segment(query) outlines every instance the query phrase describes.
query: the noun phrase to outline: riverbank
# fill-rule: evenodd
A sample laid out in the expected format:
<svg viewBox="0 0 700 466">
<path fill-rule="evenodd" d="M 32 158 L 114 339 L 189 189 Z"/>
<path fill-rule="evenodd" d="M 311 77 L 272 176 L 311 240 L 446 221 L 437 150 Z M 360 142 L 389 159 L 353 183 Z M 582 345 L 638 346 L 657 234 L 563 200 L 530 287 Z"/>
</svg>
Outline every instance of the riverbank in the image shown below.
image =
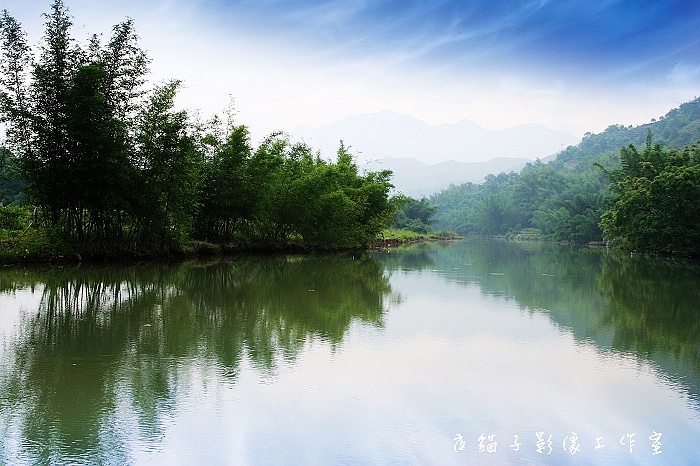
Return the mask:
<svg viewBox="0 0 700 466">
<path fill-rule="evenodd" d="M 399 246 L 407 244 L 418 243 L 432 241 L 450 241 L 462 238 L 453 232 L 440 231 L 426 234 L 413 232 L 408 230 L 386 229 L 379 238 L 376 239 L 371 248 L 380 249 Z"/>
<path fill-rule="evenodd" d="M 6 265 L 21 264 L 65 264 L 85 262 L 110 262 L 156 260 L 181 260 L 193 258 L 255 253 L 319 252 L 333 250 L 346 250 L 347 248 L 338 249 L 316 248 L 293 242 L 283 245 L 227 244 L 217 244 L 204 241 L 192 240 L 158 249 L 152 248 L 128 248 L 115 245 L 78 244 L 64 241 L 46 229 L 29 227 L 23 230 L 0 230 L 0 264 Z M 444 241 L 458 239 L 456 235 L 446 232 L 422 234 L 404 230 L 387 229 L 372 243 L 366 249 L 380 249 L 414 243 L 433 241 Z"/>
<path fill-rule="evenodd" d="M 13 241 L 0 240 L 0 265 L 45 264 L 57 264 L 61 265 L 85 262 L 114 262 L 137 261 L 182 260 L 207 257 L 227 256 L 250 253 L 268 253 L 309 252 L 313 249 L 293 244 L 282 247 L 223 244 L 216 244 L 203 241 L 187 241 L 181 244 L 174 244 L 162 249 L 148 248 L 141 248 L 135 249 L 116 246 L 103 247 L 50 241 L 46 236 L 35 233 Z"/>
</svg>

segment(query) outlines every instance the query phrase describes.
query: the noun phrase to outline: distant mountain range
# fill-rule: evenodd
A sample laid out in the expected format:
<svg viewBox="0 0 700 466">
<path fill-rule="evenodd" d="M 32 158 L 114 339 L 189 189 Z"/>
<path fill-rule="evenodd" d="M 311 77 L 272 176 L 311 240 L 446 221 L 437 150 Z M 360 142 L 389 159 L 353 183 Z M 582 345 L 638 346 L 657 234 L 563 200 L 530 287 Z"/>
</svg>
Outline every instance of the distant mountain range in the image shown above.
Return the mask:
<svg viewBox="0 0 700 466">
<path fill-rule="evenodd" d="M 487 130 L 468 120 L 463 120 L 456 123 L 433 126 L 419 119 L 389 111 L 348 117 L 333 123 L 316 128 L 301 125 L 293 130 L 292 137 L 304 141 L 327 158 L 333 158 L 342 139 L 350 149 L 363 169 L 371 170 L 391 169 L 394 173 L 393 181 L 397 191 L 413 197 L 427 196 L 451 185 L 469 182 L 481 183 L 486 175 L 520 170 L 527 162 L 552 156 L 572 144 L 578 143 L 580 139 L 570 133 L 552 130 L 540 125 L 530 124 L 499 130 Z"/>
<path fill-rule="evenodd" d="M 361 169 L 369 171 L 377 171 L 387 169 L 393 170 L 392 183 L 395 187 L 395 191 L 416 198 L 427 197 L 448 187 L 452 184 L 457 185 L 467 182 L 481 183 L 488 174 L 508 173 L 512 171 L 519 172 L 530 159 L 501 157 L 484 162 L 477 162 L 469 163 L 450 161 L 429 165 L 413 158 L 398 158 L 389 157 L 361 165 Z"/>
<path fill-rule="evenodd" d="M 324 157 L 333 158 L 341 138 L 361 163 L 389 157 L 396 158 L 412 158 L 428 164 L 451 161 L 470 163 L 487 161 L 501 157 L 532 160 L 545 157 L 560 151 L 572 144 L 578 143 L 581 139 L 570 133 L 552 130 L 540 125 L 530 124 L 499 130 L 487 130 L 468 120 L 463 120 L 456 123 L 432 126 L 422 120 L 390 111 L 348 117 L 320 127 L 299 126 L 293 130 L 292 135 L 295 139 L 302 139 L 312 147 L 321 151 Z"/>
</svg>

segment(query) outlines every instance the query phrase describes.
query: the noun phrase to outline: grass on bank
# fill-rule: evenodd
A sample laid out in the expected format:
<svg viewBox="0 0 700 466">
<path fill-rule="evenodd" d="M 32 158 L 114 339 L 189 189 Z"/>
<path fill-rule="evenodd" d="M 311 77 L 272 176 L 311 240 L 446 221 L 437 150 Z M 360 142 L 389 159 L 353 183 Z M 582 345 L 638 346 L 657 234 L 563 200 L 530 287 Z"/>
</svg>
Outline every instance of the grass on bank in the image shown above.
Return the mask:
<svg viewBox="0 0 700 466">
<path fill-rule="evenodd" d="M 51 249 L 51 241 L 47 232 L 39 228 L 35 228 L 33 220 L 33 210 L 17 206 L 10 206 L 6 207 L 0 206 L 0 262 L 13 262 L 33 259 L 50 255 Z"/>
<path fill-rule="evenodd" d="M 446 240 L 458 238 L 457 234 L 453 232 L 444 231 L 425 233 L 420 233 L 404 229 L 387 228 L 383 231 L 379 241 L 404 243 L 405 242 L 414 242 L 432 240 Z"/>
<path fill-rule="evenodd" d="M 120 250 L 116 245 L 109 250 L 96 246 L 80 245 L 65 242 L 58 232 L 37 224 L 35 211 L 31 207 L 9 206 L 5 207 L 0 205 L 0 263 L 50 262 L 55 261 L 78 261 L 90 259 L 109 258 L 118 259 L 132 257 L 146 258 L 159 256 L 155 253 L 147 251 L 135 251 Z M 438 232 L 420 233 L 404 229 L 389 228 L 384 230 L 374 246 L 390 246 L 415 242 L 453 239 L 457 237 L 456 233 L 443 231 Z M 223 246 L 202 241 L 194 241 L 185 242 L 168 250 L 166 255 L 189 257 L 218 255 L 229 252 L 239 252 L 252 245 L 239 245 L 240 249 L 230 245 Z"/>
</svg>

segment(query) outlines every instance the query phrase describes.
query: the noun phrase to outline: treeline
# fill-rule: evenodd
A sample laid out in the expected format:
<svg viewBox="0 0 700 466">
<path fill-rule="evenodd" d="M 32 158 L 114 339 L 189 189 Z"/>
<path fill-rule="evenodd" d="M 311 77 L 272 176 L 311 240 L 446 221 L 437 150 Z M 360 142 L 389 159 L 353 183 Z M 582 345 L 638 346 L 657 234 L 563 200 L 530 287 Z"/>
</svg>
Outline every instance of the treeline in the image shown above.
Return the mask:
<svg viewBox="0 0 700 466">
<path fill-rule="evenodd" d="M 700 141 L 700 98 L 671 111 L 659 120 L 640 127 L 613 125 L 600 134 L 587 134 L 578 146 L 567 148 L 548 163 L 536 162 L 528 164 L 520 173 L 489 175 L 483 184 L 468 183 L 451 187 L 431 197 L 430 202 L 438 207 L 436 228 L 452 230 L 464 235 L 501 235 L 526 238 L 537 238 L 576 243 L 603 241 L 631 250 L 680 254 L 699 254 L 700 250 L 698 216 L 700 201 L 697 172 L 698 146 L 693 142 Z"/>
<path fill-rule="evenodd" d="M 335 163 L 325 160 L 304 143 L 292 144 L 284 132 L 273 133 L 254 149 L 246 126 L 234 123 L 231 114 L 202 123 L 174 106 L 180 82 L 175 80 L 146 90 L 149 59 L 140 47 L 132 19 L 115 25 L 107 42 L 96 34 L 83 46 L 71 35 L 72 19 L 62 0 L 55 0 L 46 19 L 44 36 L 35 56 L 19 23 L 5 10 L 0 19 L 0 114 L 7 133 L 1 173 L 21 182 L 28 202 L 37 206 L 36 219 L 65 241 L 98 247 L 167 250 L 192 239 L 266 247 L 283 247 L 292 242 L 305 246 L 329 248 L 362 246 L 370 243 L 389 222 L 395 210 L 389 198 L 391 172 L 360 173 L 347 147 L 341 141 Z"/>
<path fill-rule="evenodd" d="M 583 243 L 602 239 L 602 233 L 598 224 L 604 208 L 608 184 L 603 172 L 593 167 L 579 174 L 558 169 L 552 165 L 537 161 L 529 164 L 519 173 L 488 175 L 482 184 L 468 183 L 451 187 L 431 197 L 430 201 L 439 207 L 436 228 L 451 230 L 463 235 L 483 235 L 487 236 L 514 235 L 534 236 L 551 240 Z"/>
<path fill-rule="evenodd" d="M 390 224 L 390 227 L 401 230 L 405 230 L 420 234 L 426 234 L 434 232 L 432 226 L 435 222 L 434 218 L 437 212 L 438 207 L 431 204 L 427 198 L 416 199 L 403 195 L 397 195 L 393 200 L 397 210 Z"/>
<path fill-rule="evenodd" d="M 597 134 L 586 133 L 580 144 L 568 147 L 558 154 L 552 164 L 560 168 L 578 171 L 588 168 L 595 162 L 601 162 L 600 158 L 614 155 L 616 160 L 619 150 L 630 145 L 640 146 L 646 143 L 648 132 L 652 133 L 655 143 L 679 150 L 700 140 L 700 97 L 688 102 L 684 103 L 657 119 L 653 118 L 650 123 L 637 126 L 627 126 L 619 124 L 608 126 L 604 132 Z"/>
<path fill-rule="evenodd" d="M 700 254 L 700 144 L 696 144 L 679 151 L 671 148 L 663 148 L 660 144 L 652 145 L 650 140 L 641 152 L 631 145 L 620 150 L 621 168 L 609 171 L 601 167 L 606 172 L 614 194 L 611 199 L 610 208 L 603 213 L 601 224 L 606 238 L 626 249 L 677 254 Z"/>
</svg>

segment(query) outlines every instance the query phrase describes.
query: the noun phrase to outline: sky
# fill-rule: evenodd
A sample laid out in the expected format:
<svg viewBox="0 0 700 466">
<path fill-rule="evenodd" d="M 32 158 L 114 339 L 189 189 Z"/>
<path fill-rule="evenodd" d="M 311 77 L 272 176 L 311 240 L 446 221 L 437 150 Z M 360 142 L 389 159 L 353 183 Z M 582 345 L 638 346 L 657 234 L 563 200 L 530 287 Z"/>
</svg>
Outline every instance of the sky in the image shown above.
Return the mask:
<svg viewBox="0 0 700 466">
<path fill-rule="evenodd" d="M 601 132 L 610 124 L 641 125 L 700 95 L 700 0 L 586 0 L 475 0 L 471 1 L 359 0 L 312 1 L 308 0 L 64 0 L 74 18 L 76 38 L 99 32 L 108 37 L 111 27 L 129 17 L 134 19 L 141 46 L 149 52 L 152 82 L 179 79 L 184 83 L 177 103 L 206 117 L 222 113 L 232 100 L 238 123 L 248 125 L 255 140 L 276 129 L 292 132 L 301 125 L 316 127 L 350 116 L 390 110 L 440 126 L 466 119 L 492 130 L 533 123 L 580 136 L 587 132 Z M 0 0 L 0 8 L 8 10 L 24 27 L 30 43 L 39 43 L 43 32 L 43 13 L 49 11 L 51 0 Z"/>
</svg>

